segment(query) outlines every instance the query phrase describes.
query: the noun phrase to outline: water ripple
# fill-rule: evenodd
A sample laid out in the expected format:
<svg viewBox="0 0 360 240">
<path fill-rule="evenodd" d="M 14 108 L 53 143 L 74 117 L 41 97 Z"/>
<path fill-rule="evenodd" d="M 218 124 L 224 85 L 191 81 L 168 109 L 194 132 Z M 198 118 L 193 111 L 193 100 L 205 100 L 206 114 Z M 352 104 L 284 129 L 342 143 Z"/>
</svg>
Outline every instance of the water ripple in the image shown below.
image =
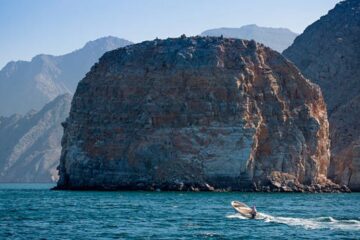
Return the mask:
<svg viewBox="0 0 360 240">
<path fill-rule="evenodd" d="M 341 238 L 356 239 L 360 233 L 360 209 L 358 205 L 360 198 L 360 194 L 273 194 L 251 193 L 203 193 L 149 192 L 89 192 L 49 191 L 49 185 L 0 185 L 0 239 L 236 239 L 240 238 L 253 239 L 260 239 L 266 237 L 271 237 L 279 239 L 310 239 L 314 238 L 325 239 Z M 259 219 L 255 220 L 245 219 L 238 214 L 234 214 L 230 204 L 231 200 L 239 200 L 256 205 L 259 211 L 263 213 Z"/>
</svg>

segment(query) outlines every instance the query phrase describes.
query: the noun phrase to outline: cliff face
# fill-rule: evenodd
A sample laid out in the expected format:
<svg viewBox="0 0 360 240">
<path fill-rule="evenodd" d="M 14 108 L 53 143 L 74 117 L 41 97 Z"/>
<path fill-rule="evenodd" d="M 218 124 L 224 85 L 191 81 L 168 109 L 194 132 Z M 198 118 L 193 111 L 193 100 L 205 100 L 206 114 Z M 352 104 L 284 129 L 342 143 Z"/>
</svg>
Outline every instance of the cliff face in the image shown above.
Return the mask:
<svg viewBox="0 0 360 240">
<path fill-rule="evenodd" d="M 121 39 L 113 37 L 106 37 L 89 42 L 82 48 L 73 52 L 60 56 L 45 55 L 43 54 L 35 57 L 29 62 L 25 61 L 9 62 L 0 72 L 0 116 L 9 116 L 15 113 L 24 114 L 33 109 L 40 110 L 46 104 L 58 96 L 66 93 L 73 94 L 76 88 L 78 81 L 84 77 L 94 63 L 107 51 L 111 50 L 131 44 L 131 42 Z"/>
<path fill-rule="evenodd" d="M 46 105 L 38 112 L 30 113 L 24 116 L 20 115 L 13 115 L 10 117 L 0 117 L 0 182 L 49 182 L 58 180 L 58 174 L 56 169 L 60 157 L 61 149 L 61 137 L 63 133 L 61 123 L 68 115 L 70 110 L 71 96 L 67 94 L 58 97 Z"/>
<path fill-rule="evenodd" d="M 319 87 L 306 80 L 293 65 L 278 53 L 253 41 L 204 37 L 148 41 L 106 53 L 79 84 L 72 103 L 70 115 L 64 124 L 58 189 L 167 189 L 176 190 L 195 189 L 206 190 L 219 189 L 246 190 L 250 189 L 267 190 L 297 191 L 314 189 L 310 185 L 318 184 L 316 190 L 329 183 L 326 177 L 329 158 L 328 124 L 326 109 Z"/>
<path fill-rule="evenodd" d="M 228 38 L 236 38 L 250 40 L 254 40 L 267 46 L 277 51 L 281 52 L 292 44 L 297 35 L 297 34 L 285 28 L 277 28 L 263 27 L 253 24 L 249 25 L 246 25 L 239 28 L 222 28 L 210 29 L 205 31 L 200 34 L 203 36 L 215 36 L 219 37 L 221 36 Z"/>
<path fill-rule="evenodd" d="M 330 118 L 331 146 L 331 169 L 329 177 L 335 179 L 338 183 L 345 184 L 349 184 L 353 190 L 360 190 L 360 170 L 358 156 L 358 150 L 359 134 L 357 127 L 360 123 L 360 113 L 356 105 L 359 101 L 360 93 L 360 1 L 356 0 L 347 0 L 336 5 L 334 9 L 307 28 L 302 35 L 296 38 L 293 45 L 284 51 L 284 55 L 296 64 L 304 75 L 316 83 L 320 85 L 326 102 Z"/>
</svg>

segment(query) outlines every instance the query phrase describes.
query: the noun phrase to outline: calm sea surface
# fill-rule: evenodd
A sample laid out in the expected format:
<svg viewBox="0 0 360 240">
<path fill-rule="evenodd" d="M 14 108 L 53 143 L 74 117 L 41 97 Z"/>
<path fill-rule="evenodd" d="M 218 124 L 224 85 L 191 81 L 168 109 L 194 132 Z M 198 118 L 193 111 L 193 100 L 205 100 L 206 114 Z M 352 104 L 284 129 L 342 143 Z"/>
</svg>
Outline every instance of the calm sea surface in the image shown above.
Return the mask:
<svg viewBox="0 0 360 240">
<path fill-rule="evenodd" d="M 305 239 L 360 239 L 360 193 L 342 194 L 277 194 L 255 193 L 205 193 L 151 192 L 91 192 L 69 191 L 49 191 L 51 185 L 41 184 L 0 184 L 0 239 L 152 239 Z M 253 220 L 245 219 L 235 213 L 230 205 L 231 200 L 237 200 L 256 205 L 262 219 Z"/>
</svg>

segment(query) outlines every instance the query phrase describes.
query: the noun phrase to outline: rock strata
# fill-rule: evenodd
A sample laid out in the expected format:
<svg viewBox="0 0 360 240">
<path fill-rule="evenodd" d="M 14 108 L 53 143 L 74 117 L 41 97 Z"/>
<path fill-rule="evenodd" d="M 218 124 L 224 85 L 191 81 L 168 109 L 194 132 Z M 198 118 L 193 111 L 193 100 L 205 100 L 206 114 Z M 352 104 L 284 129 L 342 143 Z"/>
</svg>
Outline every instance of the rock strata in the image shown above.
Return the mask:
<svg viewBox="0 0 360 240">
<path fill-rule="evenodd" d="M 326 107 L 319 87 L 304 78 L 294 66 L 280 54 L 253 41 L 212 37 L 182 38 L 148 41 L 107 52 L 79 84 L 73 99 L 69 118 L 63 123 L 64 131 L 57 189 L 92 189 L 115 190 L 119 189 L 172 190 L 248 190 L 252 191 L 273 185 L 271 176 L 281 179 L 288 179 L 294 182 L 294 187 L 288 186 L 292 191 L 306 191 L 308 187 L 319 186 L 319 191 L 330 182 L 326 178 L 329 161 L 329 137 Z"/>
<path fill-rule="evenodd" d="M 329 177 L 340 184 L 345 184 L 355 191 L 360 191 L 360 168 L 359 147 L 360 139 L 359 135 L 360 115 L 359 107 L 360 101 L 360 1 L 356 0 L 349 0 L 341 2 L 327 14 L 311 25 L 300 36 L 296 38 L 293 45 L 284 51 L 284 55 L 296 64 L 305 76 L 314 82 L 320 85 L 327 105 L 330 125 L 331 147 L 331 161 Z"/>
</svg>

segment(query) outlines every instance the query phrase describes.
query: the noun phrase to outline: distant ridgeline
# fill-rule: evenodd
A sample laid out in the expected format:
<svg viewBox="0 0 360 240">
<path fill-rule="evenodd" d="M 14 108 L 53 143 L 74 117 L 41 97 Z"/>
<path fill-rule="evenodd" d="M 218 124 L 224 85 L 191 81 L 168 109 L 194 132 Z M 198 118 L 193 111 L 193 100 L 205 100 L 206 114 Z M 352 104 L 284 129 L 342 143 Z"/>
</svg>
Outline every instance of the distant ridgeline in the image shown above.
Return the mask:
<svg viewBox="0 0 360 240">
<path fill-rule="evenodd" d="M 261 27 L 253 24 L 251 25 L 246 25 L 239 28 L 220 28 L 207 30 L 201 33 L 202 36 L 221 36 L 228 38 L 235 38 L 249 40 L 254 40 L 267 46 L 279 52 L 281 52 L 292 44 L 297 35 L 297 34 L 285 28 L 277 28 Z"/>
<path fill-rule="evenodd" d="M 32 109 L 39 110 L 47 103 L 62 94 L 66 93 L 73 94 L 79 81 L 80 81 L 90 69 L 90 67 L 106 52 L 132 43 L 128 41 L 114 37 L 106 37 L 89 42 L 82 48 L 73 52 L 61 56 L 43 55 L 39 55 L 35 57 L 29 62 L 24 61 L 10 62 L 0 71 L 0 116 L 9 116 L 15 113 L 25 114 Z"/>
</svg>

